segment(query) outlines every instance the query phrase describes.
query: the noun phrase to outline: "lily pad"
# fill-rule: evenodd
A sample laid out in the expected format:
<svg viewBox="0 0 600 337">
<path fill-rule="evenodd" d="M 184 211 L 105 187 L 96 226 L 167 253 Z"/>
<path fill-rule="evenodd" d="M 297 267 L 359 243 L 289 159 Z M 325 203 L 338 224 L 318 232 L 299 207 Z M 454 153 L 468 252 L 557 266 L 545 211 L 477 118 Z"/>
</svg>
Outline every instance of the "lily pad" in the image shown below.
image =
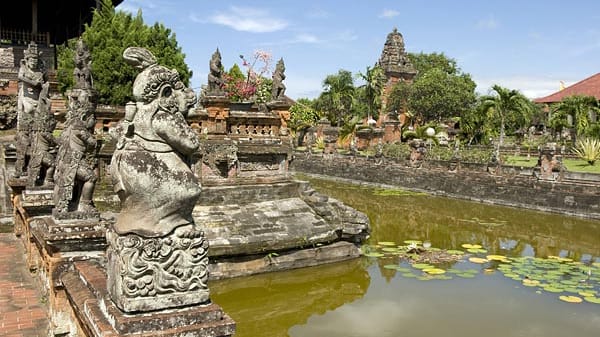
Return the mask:
<svg viewBox="0 0 600 337">
<path fill-rule="evenodd" d="M 455 255 L 463 255 L 466 254 L 462 251 L 458 250 L 448 250 L 446 251 L 448 254 Z"/>
<path fill-rule="evenodd" d="M 477 275 L 470 273 L 460 273 L 455 275 L 463 278 L 473 278 Z"/>
<path fill-rule="evenodd" d="M 446 273 L 446 271 L 442 269 L 438 268 L 427 268 L 422 271 L 432 275 L 438 275 Z"/>
<path fill-rule="evenodd" d="M 477 244 L 471 244 L 465 243 L 460 246 L 466 249 L 478 249 L 482 248 L 482 246 Z"/>
<path fill-rule="evenodd" d="M 562 295 L 564 296 L 559 296 L 559 299 L 566 302 L 573 303 L 580 303 L 583 301 L 580 297 L 574 296 L 568 296 Z"/>
<path fill-rule="evenodd" d="M 473 263 L 482 264 L 488 262 L 488 260 L 483 258 L 474 257 L 470 257 L 468 260 Z"/>
<path fill-rule="evenodd" d="M 413 268 L 420 269 L 424 269 L 433 268 L 435 267 L 429 264 L 423 263 L 415 263 L 411 265 Z"/>
<path fill-rule="evenodd" d="M 422 244 L 422 241 L 420 240 L 405 240 L 404 243 L 407 244 L 415 244 L 419 245 L 417 244 Z"/>
<path fill-rule="evenodd" d="M 563 289 L 554 287 L 552 286 L 547 286 L 543 288 L 543 290 L 549 292 L 554 293 L 558 293 L 563 292 Z"/>
<path fill-rule="evenodd" d="M 537 280 L 525 279 L 522 282 L 522 284 L 525 286 L 531 287 L 536 286 L 540 284 L 540 281 Z"/>
<path fill-rule="evenodd" d="M 579 292 L 578 293 L 578 294 L 584 297 L 595 297 L 596 293 L 595 291 L 581 291 Z"/>
<path fill-rule="evenodd" d="M 500 255 L 488 255 L 485 257 L 489 260 L 498 261 L 508 261 L 506 256 Z"/>
<path fill-rule="evenodd" d="M 396 243 L 389 241 L 382 241 L 377 243 L 379 244 L 377 245 L 386 246 L 395 246 L 396 244 Z"/>
<path fill-rule="evenodd" d="M 382 252 L 395 253 L 399 252 L 399 249 L 398 248 L 390 247 L 385 247 L 380 250 L 384 251 Z"/>
<path fill-rule="evenodd" d="M 402 277 L 409 278 L 415 278 L 418 276 L 416 275 L 411 272 L 409 272 L 401 274 Z"/>
<path fill-rule="evenodd" d="M 469 252 L 475 254 L 481 253 L 482 254 L 487 253 L 487 250 L 486 250 L 482 248 L 470 248 L 466 250 L 468 251 L 466 252 Z"/>
<path fill-rule="evenodd" d="M 391 264 L 389 265 L 384 265 L 383 268 L 387 269 L 396 270 L 398 266 L 396 265 Z"/>
<path fill-rule="evenodd" d="M 600 304 L 600 298 L 591 296 L 587 297 L 584 297 L 584 300 L 591 303 Z"/>
<path fill-rule="evenodd" d="M 368 252 L 363 254 L 365 255 L 363 256 L 370 257 L 375 257 L 375 258 L 379 257 L 383 257 L 384 255 L 383 253 L 375 252 Z"/>
</svg>

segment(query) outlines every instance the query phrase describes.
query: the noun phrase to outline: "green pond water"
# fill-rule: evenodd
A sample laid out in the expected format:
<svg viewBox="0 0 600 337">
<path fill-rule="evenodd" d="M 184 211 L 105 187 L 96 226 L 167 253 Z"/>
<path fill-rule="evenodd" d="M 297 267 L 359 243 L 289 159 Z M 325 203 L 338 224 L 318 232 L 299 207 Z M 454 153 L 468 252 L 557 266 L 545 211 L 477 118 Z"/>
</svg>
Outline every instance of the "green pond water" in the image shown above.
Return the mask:
<svg viewBox="0 0 600 337">
<path fill-rule="evenodd" d="M 600 298 L 600 222 L 556 215 L 384 189 L 363 187 L 322 180 L 310 179 L 314 188 L 366 213 L 372 222 L 372 235 L 363 250 L 376 257 L 364 257 L 347 262 L 289 271 L 211 282 L 211 296 L 237 323 L 237 336 L 466 336 L 491 336 L 600 337 L 600 304 L 592 303 Z M 455 261 L 434 265 L 444 273 L 434 276 L 415 267 L 399 257 L 398 252 L 406 251 L 406 240 L 429 241 L 433 249 L 464 251 Z M 500 255 L 482 263 L 471 263 L 468 258 L 477 257 L 486 260 L 490 254 Z M 470 254 L 462 244 L 481 245 Z M 582 303 L 567 303 L 573 297 Z"/>
</svg>

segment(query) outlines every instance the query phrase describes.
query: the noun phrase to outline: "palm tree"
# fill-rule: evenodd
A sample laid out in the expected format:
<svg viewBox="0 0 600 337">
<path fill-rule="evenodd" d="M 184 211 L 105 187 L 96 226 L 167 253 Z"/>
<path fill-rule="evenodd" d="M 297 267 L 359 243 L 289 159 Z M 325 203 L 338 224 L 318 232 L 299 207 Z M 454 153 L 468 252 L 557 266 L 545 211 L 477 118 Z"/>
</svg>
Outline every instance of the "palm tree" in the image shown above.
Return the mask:
<svg viewBox="0 0 600 337">
<path fill-rule="evenodd" d="M 555 108 L 553 112 L 556 116 L 557 124 L 559 119 L 565 119 L 567 115 L 571 115 L 573 119 L 576 137 L 582 135 L 590 126 L 592 122 L 590 114 L 592 112 L 600 112 L 596 98 L 592 96 L 588 96 L 573 95 L 564 98 Z M 561 124 L 565 124 L 563 120 Z M 576 139 L 573 139 L 575 144 Z"/>
<path fill-rule="evenodd" d="M 497 152 L 503 144 L 505 135 L 505 129 L 508 122 L 513 122 L 522 126 L 526 126 L 529 122 L 534 109 L 531 101 L 517 90 L 511 90 L 495 84 L 492 89 L 497 94 L 483 97 L 481 102 L 483 111 L 485 112 L 489 120 L 498 120 L 500 124 L 500 135 Z"/>
<path fill-rule="evenodd" d="M 368 109 L 368 118 L 377 117 L 377 112 L 381 106 L 381 99 L 386 79 L 383 69 L 378 65 L 371 67 L 367 66 L 365 73 L 359 72 L 358 77 L 366 82 L 358 88 L 363 89 Z"/>
<path fill-rule="evenodd" d="M 330 120 L 340 127 L 343 124 L 352 107 L 355 89 L 351 72 L 344 70 L 339 70 L 337 74 L 328 75 L 323 82 L 323 86 L 324 90 L 318 100 L 318 108 L 328 112 L 330 116 Z"/>
</svg>

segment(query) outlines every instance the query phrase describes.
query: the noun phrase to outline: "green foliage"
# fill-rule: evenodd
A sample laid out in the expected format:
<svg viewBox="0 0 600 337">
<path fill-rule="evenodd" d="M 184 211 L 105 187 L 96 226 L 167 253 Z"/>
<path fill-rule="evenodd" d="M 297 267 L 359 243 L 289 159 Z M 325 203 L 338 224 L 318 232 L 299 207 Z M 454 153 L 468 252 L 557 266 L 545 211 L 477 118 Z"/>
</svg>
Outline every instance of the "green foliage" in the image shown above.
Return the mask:
<svg viewBox="0 0 600 337">
<path fill-rule="evenodd" d="M 296 131 L 307 127 L 314 126 L 319 121 L 320 117 L 318 113 L 313 107 L 313 101 L 307 98 L 301 98 L 296 101 L 296 103 L 290 107 L 290 120 L 287 125 L 294 131 Z"/>
<path fill-rule="evenodd" d="M 245 80 L 246 79 L 246 75 L 243 73 L 241 69 L 237 63 L 233 63 L 235 64 L 229 69 L 228 74 L 228 75 L 235 79 L 241 80 Z"/>
<path fill-rule="evenodd" d="M 323 82 L 323 88 L 324 90 L 316 101 L 316 108 L 325 112 L 329 121 L 333 124 L 340 126 L 350 119 L 351 111 L 355 95 L 355 89 L 351 71 L 341 69 L 337 74 L 328 75 Z"/>
<path fill-rule="evenodd" d="M 595 165 L 595 161 L 600 158 L 600 140 L 591 138 L 587 138 L 578 141 L 576 146 L 573 151 L 580 159 L 584 160 L 591 165 Z"/>
<path fill-rule="evenodd" d="M 517 90 L 511 90 L 495 84 L 492 88 L 495 94 L 482 97 L 480 101 L 480 112 L 485 113 L 488 121 L 494 124 L 494 126 L 498 125 L 500 134 L 499 146 L 503 145 L 507 127 L 509 128 L 509 132 L 513 132 L 520 128 L 529 126 L 533 114 L 535 110 L 533 103 Z"/>
<path fill-rule="evenodd" d="M 434 53 L 430 54 L 408 54 L 418 72 L 412 84 L 408 84 L 401 81 L 393 88 L 388 99 L 388 110 L 396 110 L 401 111 L 405 107 L 415 115 L 419 122 L 436 121 L 461 115 L 473 108 L 476 101 L 475 89 L 476 85 L 469 74 L 462 73 L 456 64 L 455 60 L 448 58 L 443 54 Z"/>
<path fill-rule="evenodd" d="M 377 120 L 379 110 L 381 107 L 381 99 L 386 81 L 386 78 L 383 70 L 380 66 L 376 65 L 373 67 L 367 67 L 365 73 L 359 72 L 358 77 L 366 82 L 358 88 L 362 91 L 362 100 L 368 108 L 368 116 Z"/>
<path fill-rule="evenodd" d="M 188 85 L 192 73 L 184 61 L 185 56 L 178 44 L 174 33 L 163 25 L 159 23 L 149 26 L 143 22 L 141 10 L 135 16 L 121 11 L 116 11 L 110 0 L 103 0 L 100 8 L 94 11 L 92 23 L 86 26 L 82 38 L 90 50 L 92 61 L 92 71 L 95 89 L 99 92 L 99 104 L 124 104 L 132 99 L 132 84 L 139 71 L 124 62 L 122 54 L 127 47 L 136 46 L 148 48 L 157 58 L 158 63 L 177 70 L 183 83 Z M 69 41 L 66 45 L 58 48 L 59 79 L 59 87 L 63 92 L 72 86 L 72 76 L 74 65 L 73 60 L 74 41 Z"/>
<path fill-rule="evenodd" d="M 383 156 L 390 158 L 409 159 L 411 151 L 410 146 L 406 143 L 394 143 L 390 144 L 383 144 Z"/>
<path fill-rule="evenodd" d="M 590 113 L 596 113 L 600 112 L 596 98 L 592 96 L 573 95 L 566 97 L 559 103 L 553 107 L 552 116 L 550 120 L 551 127 L 556 127 L 556 131 L 562 131 L 563 128 L 570 126 L 568 123 L 568 116 L 572 116 L 575 130 L 577 136 L 584 135 L 592 125 Z"/>
</svg>

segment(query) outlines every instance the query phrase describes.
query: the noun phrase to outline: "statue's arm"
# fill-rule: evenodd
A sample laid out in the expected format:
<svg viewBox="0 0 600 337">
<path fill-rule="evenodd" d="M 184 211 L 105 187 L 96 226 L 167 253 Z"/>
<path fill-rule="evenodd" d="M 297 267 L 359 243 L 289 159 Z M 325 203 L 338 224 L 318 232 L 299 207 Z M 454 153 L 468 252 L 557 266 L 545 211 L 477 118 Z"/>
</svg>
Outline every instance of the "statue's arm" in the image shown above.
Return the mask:
<svg viewBox="0 0 600 337">
<path fill-rule="evenodd" d="M 152 125 L 158 135 L 162 138 L 178 152 L 184 155 L 190 155 L 197 151 L 200 145 L 198 136 L 188 124 L 180 113 L 171 113 L 163 111 L 159 111 L 153 116 Z"/>
<path fill-rule="evenodd" d="M 41 78 L 37 77 L 35 72 L 28 70 L 23 66 L 21 66 L 18 73 L 18 79 L 33 86 L 41 86 L 42 83 Z"/>
</svg>

